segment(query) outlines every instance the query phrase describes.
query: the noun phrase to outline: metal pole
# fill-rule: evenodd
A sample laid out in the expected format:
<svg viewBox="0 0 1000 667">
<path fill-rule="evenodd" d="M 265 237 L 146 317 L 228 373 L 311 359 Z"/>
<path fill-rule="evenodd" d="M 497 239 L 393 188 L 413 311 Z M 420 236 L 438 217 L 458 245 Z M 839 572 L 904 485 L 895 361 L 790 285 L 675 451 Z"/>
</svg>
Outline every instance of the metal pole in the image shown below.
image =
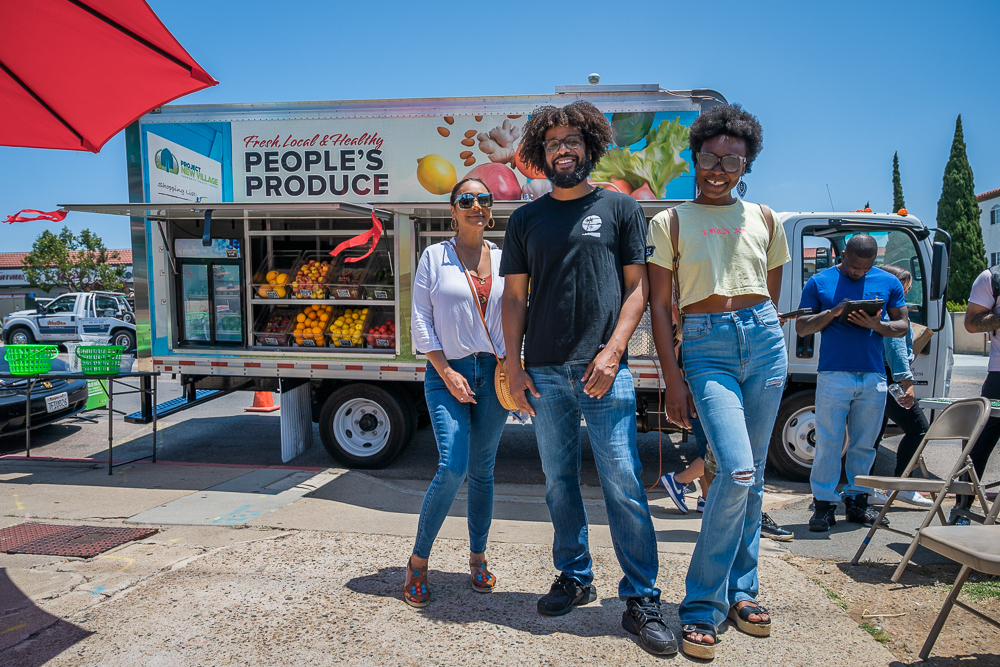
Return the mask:
<svg viewBox="0 0 1000 667">
<path fill-rule="evenodd" d="M 113 404 L 113 389 L 114 381 L 109 375 L 106 379 L 107 383 L 108 402 L 107 406 L 108 410 L 108 473 L 112 476 L 113 459 L 112 461 L 113 445 L 113 425 L 114 421 Z"/>
<path fill-rule="evenodd" d="M 157 375 L 152 375 L 152 401 L 153 407 L 152 411 L 153 429 L 153 455 L 152 459 L 153 463 L 156 463 L 157 442 L 157 408 L 156 410 L 157 402 Z"/>
<path fill-rule="evenodd" d="M 31 393 L 33 385 L 33 380 L 29 378 L 27 381 L 26 404 L 26 458 L 30 458 L 31 452 L 31 438 L 30 434 L 31 428 Z"/>
</svg>

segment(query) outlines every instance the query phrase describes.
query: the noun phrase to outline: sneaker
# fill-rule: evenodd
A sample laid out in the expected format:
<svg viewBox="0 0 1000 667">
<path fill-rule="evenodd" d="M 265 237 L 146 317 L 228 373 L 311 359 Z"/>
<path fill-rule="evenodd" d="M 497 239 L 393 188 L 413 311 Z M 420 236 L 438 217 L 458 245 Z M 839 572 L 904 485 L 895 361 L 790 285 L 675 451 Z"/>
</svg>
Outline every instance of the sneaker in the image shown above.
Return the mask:
<svg viewBox="0 0 1000 667">
<path fill-rule="evenodd" d="M 888 496 L 883 494 L 882 492 L 876 489 L 872 489 L 872 492 L 868 494 L 868 501 L 869 505 L 884 506 L 887 501 L 888 503 Z"/>
<path fill-rule="evenodd" d="M 868 502 L 868 494 L 861 493 L 854 496 L 845 496 L 843 500 L 845 507 L 846 520 L 848 521 L 862 524 L 867 527 L 871 527 L 875 522 L 878 517 L 879 512 L 874 509 Z M 890 521 L 884 517 L 879 525 L 888 526 Z"/>
<path fill-rule="evenodd" d="M 629 598 L 626 603 L 626 609 L 623 613 L 622 620 L 622 627 L 628 632 L 637 636 L 640 645 L 648 652 L 655 655 L 665 655 L 677 653 L 678 647 L 676 639 L 663 620 L 659 598 L 643 597 L 639 598 Z"/>
<path fill-rule="evenodd" d="M 815 500 L 814 503 L 815 510 L 813 515 L 809 521 L 809 530 L 813 532 L 825 532 L 830 530 L 836 523 L 835 513 L 836 505 L 832 502 Z"/>
<path fill-rule="evenodd" d="M 661 481 L 668 494 L 682 514 L 686 515 L 689 511 L 684 496 L 689 487 L 685 484 L 681 484 L 675 480 L 675 473 L 669 473 L 661 477 Z"/>
<path fill-rule="evenodd" d="M 961 526 L 968 526 L 972 524 L 969 518 L 957 514 L 957 508 L 953 508 L 950 513 L 948 525 Z"/>
<path fill-rule="evenodd" d="M 696 509 L 698 513 L 703 513 L 705 509 L 706 501 L 705 497 L 698 497 Z"/>
<path fill-rule="evenodd" d="M 790 531 L 780 526 L 766 513 L 762 513 L 762 519 L 760 531 L 761 536 L 769 538 L 778 541 L 785 542 L 794 539 L 794 534 Z"/>
<path fill-rule="evenodd" d="M 920 507 L 930 507 L 933 505 L 933 501 L 924 495 L 914 491 L 901 491 L 897 493 L 896 500 L 897 502 L 901 502 Z"/>
<path fill-rule="evenodd" d="M 541 597 L 537 604 L 538 613 L 549 616 L 559 616 L 570 612 L 574 606 L 578 606 L 590 603 L 597 599 L 596 587 L 592 585 L 585 586 L 561 573 L 553 583 L 548 594 Z"/>
</svg>

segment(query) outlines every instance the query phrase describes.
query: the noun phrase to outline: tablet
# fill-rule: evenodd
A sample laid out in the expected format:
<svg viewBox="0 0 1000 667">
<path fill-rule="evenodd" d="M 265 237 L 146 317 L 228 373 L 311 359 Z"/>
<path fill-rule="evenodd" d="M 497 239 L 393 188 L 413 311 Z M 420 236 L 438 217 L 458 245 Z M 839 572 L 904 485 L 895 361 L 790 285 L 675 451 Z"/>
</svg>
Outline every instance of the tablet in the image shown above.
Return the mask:
<svg viewBox="0 0 1000 667">
<path fill-rule="evenodd" d="M 882 309 L 886 302 L 881 299 L 873 299 L 871 300 L 851 300 L 845 305 L 844 309 L 838 319 L 839 322 L 846 323 L 850 323 L 848 319 L 850 313 L 858 311 L 864 311 L 871 315 L 877 315 Z"/>
</svg>

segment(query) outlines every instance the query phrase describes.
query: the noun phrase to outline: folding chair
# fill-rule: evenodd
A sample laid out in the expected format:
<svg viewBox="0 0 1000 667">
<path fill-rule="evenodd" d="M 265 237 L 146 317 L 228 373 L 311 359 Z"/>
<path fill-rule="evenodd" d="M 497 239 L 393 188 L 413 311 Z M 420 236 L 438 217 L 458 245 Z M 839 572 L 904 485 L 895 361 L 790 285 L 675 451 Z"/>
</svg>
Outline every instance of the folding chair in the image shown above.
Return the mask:
<svg viewBox="0 0 1000 667">
<path fill-rule="evenodd" d="M 954 526 L 935 526 L 922 529 L 919 534 L 920 544 L 961 564 L 962 568 L 919 654 L 919 658 L 926 661 L 954 605 L 959 606 L 1000 629 L 1000 622 L 956 599 L 972 571 L 1000 576 L 1000 525 L 995 525 L 1000 503 L 994 500 L 992 508 L 986 516 L 984 525 Z"/>
<path fill-rule="evenodd" d="M 890 579 L 897 583 L 919 543 L 919 531 L 927 527 L 937 514 L 942 524 L 947 524 L 941 505 L 947 493 L 951 493 L 976 496 L 982 505 L 984 514 L 988 512 L 987 502 L 969 456 L 975 442 L 990 416 L 990 403 L 988 399 L 979 397 L 955 401 L 943 410 L 932 423 L 903 473 L 902 477 L 876 476 L 857 476 L 854 485 L 884 489 L 892 491 L 876 520 L 861 544 L 851 563 L 856 566 L 876 531 L 882 529 L 911 538 L 910 544 Z M 900 491 L 929 492 L 934 502 L 929 509 L 917 533 L 910 533 L 880 524 Z M 943 479 L 930 479 L 922 454 L 928 442 L 935 440 L 957 440 L 962 440 L 962 450 L 949 474 Z M 910 477 L 917 465 L 922 470 L 923 478 Z M 967 482 L 959 479 L 968 472 L 971 481 Z"/>
</svg>

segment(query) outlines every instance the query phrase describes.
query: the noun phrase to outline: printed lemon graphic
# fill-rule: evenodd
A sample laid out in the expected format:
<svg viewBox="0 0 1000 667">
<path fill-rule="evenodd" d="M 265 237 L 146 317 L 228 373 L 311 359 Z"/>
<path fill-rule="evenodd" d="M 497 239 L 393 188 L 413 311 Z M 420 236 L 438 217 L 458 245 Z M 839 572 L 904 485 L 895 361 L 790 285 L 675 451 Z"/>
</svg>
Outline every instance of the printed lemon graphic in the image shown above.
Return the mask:
<svg viewBox="0 0 1000 667">
<path fill-rule="evenodd" d="M 436 154 L 431 154 L 418 159 L 417 177 L 419 182 L 425 189 L 433 194 L 440 195 L 449 193 L 456 183 L 457 179 L 455 168 L 446 158 Z"/>
</svg>

